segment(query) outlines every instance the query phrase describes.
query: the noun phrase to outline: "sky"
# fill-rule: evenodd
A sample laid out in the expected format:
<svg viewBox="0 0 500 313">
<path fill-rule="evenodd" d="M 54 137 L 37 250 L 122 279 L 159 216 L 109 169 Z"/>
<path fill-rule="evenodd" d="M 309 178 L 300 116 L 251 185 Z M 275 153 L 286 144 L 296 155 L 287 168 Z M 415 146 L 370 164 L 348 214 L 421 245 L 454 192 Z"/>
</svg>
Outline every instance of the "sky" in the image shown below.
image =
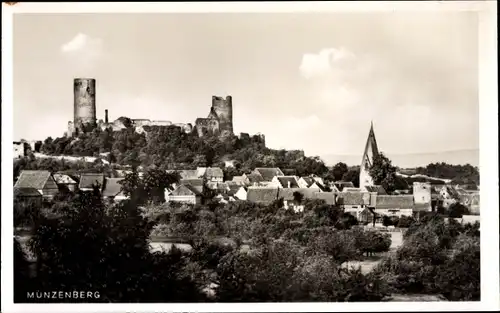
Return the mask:
<svg viewBox="0 0 500 313">
<path fill-rule="evenodd" d="M 464 149 L 479 149 L 478 56 L 478 18 L 475 12 L 378 12 L 374 13 L 298 13 L 122 14 L 16 14 L 14 18 L 14 139 L 40 140 L 62 136 L 73 116 L 73 77 L 91 77 L 97 79 L 96 98 L 98 119 L 103 119 L 105 109 L 109 110 L 110 121 L 123 116 L 194 124 L 195 118 L 208 116 L 212 95 L 233 96 L 233 120 L 235 132 L 264 133 L 269 148 L 303 149 L 307 155 L 362 155 L 372 120 L 380 150 L 389 154 L 432 153 Z"/>
</svg>

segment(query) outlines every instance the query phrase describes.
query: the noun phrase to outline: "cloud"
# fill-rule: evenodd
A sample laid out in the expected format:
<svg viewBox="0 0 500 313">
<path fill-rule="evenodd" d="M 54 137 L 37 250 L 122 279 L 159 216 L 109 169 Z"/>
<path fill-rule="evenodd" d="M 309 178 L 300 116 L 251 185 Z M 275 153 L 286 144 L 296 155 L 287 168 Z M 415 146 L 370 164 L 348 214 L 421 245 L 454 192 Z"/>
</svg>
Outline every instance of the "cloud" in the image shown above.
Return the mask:
<svg viewBox="0 0 500 313">
<path fill-rule="evenodd" d="M 95 38 L 83 33 L 79 33 L 69 41 L 61 46 L 61 53 L 68 58 L 68 60 L 75 69 L 78 74 L 89 75 L 90 73 L 96 66 L 97 61 L 103 56 L 103 44 L 101 38 Z"/>
<path fill-rule="evenodd" d="M 356 57 L 353 53 L 346 49 L 342 47 L 338 49 L 332 48 L 322 50 L 318 53 L 308 53 L 303 55 L 301 64 L 299 69 L 301 73 L 306 79 L 310 79 L 316 77 L 320 77 L 328 75 L 335 71 L 337 66 L 340 64 L 343 64 L 354 61 Z"/>
</svg>

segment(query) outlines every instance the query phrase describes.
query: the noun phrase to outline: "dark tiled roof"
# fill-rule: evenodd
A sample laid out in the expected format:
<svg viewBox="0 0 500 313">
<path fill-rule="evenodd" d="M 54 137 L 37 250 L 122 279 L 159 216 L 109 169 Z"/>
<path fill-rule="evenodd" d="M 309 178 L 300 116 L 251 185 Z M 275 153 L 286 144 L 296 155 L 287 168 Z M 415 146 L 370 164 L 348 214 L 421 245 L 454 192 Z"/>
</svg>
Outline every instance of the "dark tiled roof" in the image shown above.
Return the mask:
<svg viewBox="0 0 500 313">
<path fill-rule="evenodd" d="M 180 184 L 189 184 L 194 187 L 203 186 L 203 179 L 195 178 L 197 179 L 180 179 Z"/>
<path fill-rule="evenodd" d="M 377 194 L 382 195 L 387 195 L 387 193 L 384 188 L 380 185 L 375 185 L 373 186 L 365 186 L 366 190 L 370 192 L 377 192 Z"/>
<path fill-rule="evenodd" d="M 247 196 L 247 200 L 252 202 L 259 203 L 269 204 L 276 200 L 278 195 L 278 188 L 263 188 L 253 187 L 249 188 L 248 189 Z"/>
<path fill-rule="evenodd" d="M 339 204 L 346 205 L 361 205 L 368 204 L 369 200 L 369 198 L 367 200 L 367 196 L 369 197 L 369 193 L 357 192 L 340 192 L 342 193 L 339 193 L 338 201 L 339 199 Z"/>
<path fill-rule="evenodd" d="M 397 208 L 401 209 L 412 208 L 414 207 L 414 202 L 413 195 L 377 195 L 376 202 L 376 207 L 377 209 L 384 208 L 388 208 L 388 209 L 392 208 L 396 209 Z"/>
<path fill-rule="evenodd" d="M 284 176 L 283 172 L 278 168 L 255 168 L 255 172 L 260 174 L 262 177 L 264 181 L 270 181 L 276 176 Z"/>
<path fill-rule="evenodd" d="M 299 188 L 299 186 L 297 180 L 295 176 L 278 176 L 277 178 L 283 188 Z"/>
<path fill-rule="evenodd" d="M 56 183 L 51 179 L 51 175 L 49 171 L 37 170 L 23 170 L 20 175 L 14 187 L 23 188 L 34 188 L 38 190 L 44 189 L 44 188 L 49 180 L 53 182 L 53 186 L 47 186 L 51 189 L 58 189 Z"/>
<path fill-rule="evenodd" d="M 120 181 L 124 178 L 106 178 L 105 180 L 105 184 L 104 189 L 102 193 L 103 196 L 108 197 L 114 197 L 121 193 L 122 189 L 122 184 L 121 186 Z"/>
<path fill-rule="evenodd" d="M 185 185 L 182 185 L 178 186 L 175 190 L 170 193 L 170 196 L 193 196 L 201 194 L 192 186 L 188 184 Z"/>
<path fill-rule="evenodd" d="M 94 184 L 98 184 L 102 188 L 104 181 L 104 176 L 103 174 L 93 173 L 85 173 L 81 175 L 80 180 L 79 187 L 80 189 L 85 188 L 92 188 Z"/>
<path fill-rule="evenodd" d="M 315 192 L 314 195 L 314 199 L 324 200 L 326 203 L 327 204 L 331 205 L 335 205 L 335 200 L 336 196 L 335 193 L 331 192 Z"/>
<path fill-rule="evenodd" d="M 316 191 L 311 189 L 305 188 L 280 188 L 278 194 L 278 198 L 283 198 L 283 200 L 289 201 L 294 199 L 293 193 L 297 192 L 301 193 L 304 197 L 304 199 L 313 199 L 316 192 Z"/>
<path fill-rule="evenodd" d="M 14 190 L 14 196 L 25 197 L 40 197 L 42 196 L 38 190 L 34 188 L 28 187 L 22 188 L 24 187 L 15 187 Z"/>
</svg>

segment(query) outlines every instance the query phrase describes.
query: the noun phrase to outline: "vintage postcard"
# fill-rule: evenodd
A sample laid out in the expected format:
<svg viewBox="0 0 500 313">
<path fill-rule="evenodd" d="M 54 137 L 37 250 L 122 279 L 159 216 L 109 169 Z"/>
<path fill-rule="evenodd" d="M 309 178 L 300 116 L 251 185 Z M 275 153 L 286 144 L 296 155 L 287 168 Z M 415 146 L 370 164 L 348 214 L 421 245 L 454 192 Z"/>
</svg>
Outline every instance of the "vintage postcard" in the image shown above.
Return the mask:
<svg viewBox="0 0 500 313">
<path fill-rule="evenodd" d="M 498 142 L 496 1 L 438 1 L 372 2 L 84 3 L 36 3 L 10 2 L 2 4 L 2 312 L 139 312 L 164 311 L 229 312 L 499 310 Z"/>
</svg>

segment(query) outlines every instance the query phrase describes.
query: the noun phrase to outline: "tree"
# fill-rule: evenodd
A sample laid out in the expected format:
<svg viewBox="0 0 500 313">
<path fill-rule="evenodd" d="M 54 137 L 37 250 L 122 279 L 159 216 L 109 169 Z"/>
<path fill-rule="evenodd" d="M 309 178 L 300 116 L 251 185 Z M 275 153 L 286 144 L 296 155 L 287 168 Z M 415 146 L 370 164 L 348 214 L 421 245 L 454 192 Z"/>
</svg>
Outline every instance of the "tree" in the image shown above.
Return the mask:
<svg viewBox="0 0 500 313">
<path fill-rule="evenodd" d="M 93 192 L 79 194 L 62 217 L 41 219 L 35 230 L 35 234 L 31 240 L 31 247 L 38 257 L 39 267 L 36 281 L 40 290 L 59 290 L 63 291 L 84 290 L 98 291 L 102 297 L 96 301 L 113 302 L 121 302 L 126 301 L 143 302 L 198 301 L 201 297 L 194 282 L 182 276 L 183 260 L 174 256 L 154 255 L 149 252 L 148 241 L 151 225 L 140 216 L 136 203 L 128 200 L 111 207 L 105 207 L 96 188 Z M 166 294 L 164 290 L 171 290 Z"/>
<path fill-rule="evenodd" d="M 373 179 L 375 184 L 383 186 L 385 190 L 389 193 L 393 192 L 396 188 L 396 179 L 397 181 L 396 172 L 396 167 L 393 166 L 391 160 L 386 157 L 381 151 L 379 154 L 375 155 L 373 159 L 373 163 L 369 170 L 370 175 Z"/>
<path fill-rule="evenodd" d="M 360 168 L 358 167 L 352 167 L 354 168 L 350 168 L 344 175 L 343 174 L 342 181 L 348 182 L 352 182 L 355 187 L 359 187 L 359 182 Z"/>
<path fill-rule="evenodd" d="M 448 209 L 448 216 L 451 218 L 462 218 L 463 214 L 464 215 L 470 214 L 470 213 L 469 209 L 465 206 L 457 202 L 450 205 Z"/>
<path fill-rule="evenodd" d="M 333 181 L 338 181 L 342 179 L 343 177 L 349 170 L 348 166 L 344 163 L 340 162 L 336 164 L 335 164 L 331 170 L 329 172 L 329 177 L 332 178 Z"/>
</svg>

